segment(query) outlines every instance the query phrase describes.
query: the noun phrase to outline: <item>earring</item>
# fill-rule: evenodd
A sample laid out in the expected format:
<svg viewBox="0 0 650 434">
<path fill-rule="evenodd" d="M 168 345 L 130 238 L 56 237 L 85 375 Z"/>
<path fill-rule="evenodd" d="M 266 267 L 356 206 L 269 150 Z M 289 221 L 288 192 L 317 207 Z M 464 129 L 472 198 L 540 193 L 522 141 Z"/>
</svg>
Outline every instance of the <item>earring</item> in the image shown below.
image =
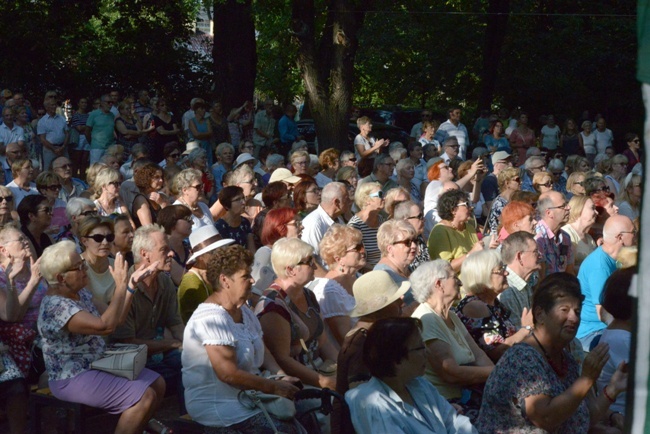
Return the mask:
<svg viewBox="0 0 650 434">
<path fill-rule="evenodd" d="M 339 272 L 343 273 L 344 271 L 344 269 L 342 265 L 340 266 L 339 267 Z"/>
</svg>

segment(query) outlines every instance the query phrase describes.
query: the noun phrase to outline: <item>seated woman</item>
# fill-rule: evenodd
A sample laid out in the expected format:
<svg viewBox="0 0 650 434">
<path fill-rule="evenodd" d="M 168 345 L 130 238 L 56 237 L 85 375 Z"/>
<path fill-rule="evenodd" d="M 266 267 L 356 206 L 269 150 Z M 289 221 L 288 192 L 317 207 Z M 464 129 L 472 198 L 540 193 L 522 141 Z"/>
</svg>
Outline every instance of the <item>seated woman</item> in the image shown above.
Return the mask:
<svg viewBox="0 0 650 434">
<path fill-rule="evenodd" d="M 249 249 L 253 255 L 256 251 L 252 229 L 250 222 L 241 216 L 245 210 L 246 199 L 242 188 L 237 186 L 225 186 L 219 193 L 219 201 L 227 212 L 222 218 L 215 222 L 215 226 L 223 238 L 233 239 L 238 244 Z"/>
<path fill-rule="evenodd" d="M 310 286 L 316 297 L 321 309 L 321 314 L 337 348 L 341 345 L 345 336 L 349 332 L 355 321 L 349 315 L 355 304 L 354 298 L 352 294 L 358 271 L 363 268 L 366 262 L 363 242 L 361 233 L 356 229 L 343 225 L 335 223 L 328 229 L 319 245 L 321 258 L 328 266 L 328 273 L 322 278 L 317 278 Z"/>
<path fill-rule="evenodd" d="M 86 288 L 93 296 L 93 303 L 100 303 L 108 305 L 111 301 L 116 287 L 116 283 L 109 269 L 114 267 L 114 259 L 110 257 L 111 251 L 111 247 L 115 238 L 113 221 L 105 217 L 89 216 L 80 221 L 78 229 L 81 244 L 84 250 L 81 256 L 85 262 L 88 281 Z"/>
<path fill-rule="evenodd" d="M 260 320 L 264 334 L 264 342 L 284 372 L 300 379 L 304 384 L 316 387 L 335 389 L 336 377 L 331 371 L 322 372 L 318 364 L 318 359 L 336 361 L 338 353 L 324 332 L 324 326 L 317 300 L 313 293 L 304 286 L 313 279 L 315 267 L 313 256 L 313 248 L 308 244 L 296 238 L 278 240 L 273 247 L 271 258 L 274 271 L 278 277 L 266 291 L 256 306 L 255 312 Z"/>
<path fill-rule="evenodd" d="M 203 187 L 202 178 L 202 174 L 200 170 L 190 168 L 182 171 L 174 177 L 174 192 L 176 193 L 177 199 L 173 205 L 183 205 L 189 209 L 191 213 L 190 215 L 193 223 L 192 230 L 196 230 L 201 227 L 207 225 L 213 225 L 214 221 L 208 206 L 204 202 L 200 201 L 202 194 Z"/>
<path fill-rule="evenodd" d="M 580 311 L 583 298 L 577 278 L 571 274 L 563 272 L 552 274 L 544 279 L 534 293 L 532 305 L 534 332 L 520 344 L 514 346 L 504 354 L 485 386 L 482 404 L 476 425 L 481 433 L 528 432 L 587 433 L 590 427 L 608 416 L 607 409 L 621 393 L 625 391 L 627 376 L 620 366 L 607 385 L 593 401 L 590 410 L 585 399 L 596 382 L 607 359 L 608 345 L 603 343 L 595 347 L 585 358 L 582 368 L 566 348 L 575 337 L 580 321 Z"/>
<path fill-rule="evenodd" d="M 122 204 L 120 197 L 121 173 L 117 170 L 108 167 L 101 170 L 96 176 L 94 185 L 95 197 L 94 202 L 97 209 L 98 215 L 108 217 L 113 217 L 116 215 L 125 214 L 129 215 L 126 205 Z"/>
<path fill-rule="evenodd" d="M 291 194 L 289 188 L 285 182 L 279 181 L 271 182 L 264 187 L 262 191 L 262 201 L 268 210 L 289 207 L 293 207 L 293 203 L 291 199 Z"/>
<path fill-rule="evenodd" d="M 256 390 L 292 399 L 298 388 L 290 383 L 295 378 L 285 377 L 277 382 L 260 376 L 260 369 L 264 368 L 275 374 L 285 374 L 265 348 L 260 323 L 254 314 L 245 305 L 252 287 L 251 268 L 253 258 L 250 252 L 237 244 L 215 250 L 208 263 L 207 278 L 214 291 L 194 312 L 188 322 L 184 332 L 182 360 L 183 367 L 182 371 L 187 409 L 193 420 L 205 426 L 205 433 L 221 433 L 226 426 L 227 432 L 238 433 L 242 432 L 269 433 L 279 432 L 294 433 L 302 432 L 296 422 L 274 420 L 272 427 L 259 409 L 245 407 L 238 398 L 242 390 Z"/>
<path fill-rule="evenodd" d="M 521 342 L 529 333 L 532 328 L 532 312 L 525 308 L 521 321 L 522 327 L 518 330 L 510 319 L 511 312 L 496 297 L 508 287 L 506 265 L 502 263 L 501 254 L 496 250 L 490 249 L 471 254 L 464 262 L 462 268 L 462 275 L 463 287 L 467 294 L 454 309 L 458 317 L 463 323 L 474 340 L 495 364 L 513 344 Z"/>
<path fill-rule="evenodd" d="M 157 222 L 157 215 L 160 210 L 166 203 L 165 199 L 157 192 L 164 186 L 163 173 L 162 168 L 152 163 L 148 163 L 134 173 L 134 180 L 139 192 L 134 198 L 131 210 L 131 214 L 136 228 Z"/>
<path fill-rule="evenodd" d="M 421 206 L 411 201 L 404 201 L 395 206 L 393 218 L 396 220 L 403 220 L 410 224 L 415 230 L 417 235 L 416 239 L 417 247 L 417 252 L 415 257 L 409 266 L 411 272 L 415 270 L 419 264 L 426 262 L 430 260 L 429 252 L 425 241 L 423 237 L 424 227 L 425 229 L 424 216 Z"/>
<path fill-rule="evenodd" d="M 478 433 L 467 417 L 458 414 L 455 408 L 423 377 L 427 358 L 426 348 L 420 332 L 422 324 L 417 318 L 388 318 L 379 320 L 372 325 L 368 331 L 363 351 L 363 360 L 373 377 L 369 381 L 347 392 L 345 396 L 349 406 L 353 425 L 357 434 L 390 433 Z"/>
<path fill-rule="evenodd" d="M 21 231 L 28 238 L 34 253 L 34 257 L 37 258 L 41 256 L 45 248 L 52 245 L 52 240 L 45 231 L 50 227 L 52 219 L 52 208 L 48 205 L 48 201 L 46 197 L 38 194 L 25 197 L 19 204 L 17 209 L 21 224 Z"/>
<path fill-rule="evenodd" d="M 46 171 L 39 174 L 36 178 L 36 185 L 39 193 L 47 198 L 47 204 L 52 210 L 52 220 L 50 226 L 45 232 L 55 238 L 69 223 L 65 213 L 66 207 L 66 203 L 58 197 L 62 187 L 60 177 L 51 171 Z"/>
<path fill-rule="evenodd" d="M 117 253 L 121 253 L 126 261 L 129 268 L 134 264 L 134 259 L 132 250 L 132 246 L 134 237 L 134 231 L 130 217 L 124 214 L 120 214 L 114 218 L 114 232 L 115 238 L 111 248 L 111 257 L 114 259 Z"/>
<path fill-rule="evenodd" d="M 277 277 L 273 269 L 271 262 L 271 256 L 272 248 L 276 241 L 282 238 L 300 238 L 302 231 L 302 221 L 298 214 L 297 210 L 292 208 L 280 208 L 270 210 L 262 221 L 260 238 L 262 245 L 255 254 L 252 274 L 254 281 L 253 293 L 251 297 L 253 308 L 262 294 L 273 282 Z"/>
<path fill-rule="evenodd" d="M 622 191 L 619 196 L 618 207 L 619 205 L 619 213 L 628 217 L 632 220 L 634 220 L 638 218 L 640 214 L 640 203 L 643 191 L 642 176 L 635 174 L 628 174 L 623 183 Z"/>
<path fill-rule="evenodd" d="M 384 194 L 379 183 L 373 182 L 368 182 L 363 184 L 359 185 L 355 193 L 355 203 L 360 211 L 353 216 L 348 223 L 348 225 L 360 231 L 363 237 L 363 242 L 366 252 L 366 265 L 362 271 L 369 271 L 379 262 L 381 255 L 377 241 L 377 234 L 379 226 L 383 223 L 383 219 L 380 213 L 384 207 Z"/>
<path fill-rule="evenodd" d="M 568 178 L 566 185 L 567 193 L 566 197 L 570 200 L 573 196 L 585 194 L 584 181 L 586 176 L 585 172 L 578 171 L 571 173 Z"/>
<path fill-rule="evenodd" d="M 18 216 L 15 210 L 13 196 L 12 191 L 4 185 L 0 185 L 0 226 L 4 226 L 5 224 L 13 221 L 18 220 Z"/>
<path fill-rule="evenodd" d="M 193 232 L 193 225 L 194 221 L 190 209 L 182 205 L 171 205 L 162 209 L 158 215 L 157 224 L 163 227 L 168 238 L 169 246 L 173 253 L 173 257 L 170 275 L 175 285 L 179 285 L 184 276 L 187 263 L 191 253 L 191 249 L 187 241 Z"/>
<path fill-rule="evenodd" d="M 596 222 L 598 215 L 594 203 L 590 197 L 582 195 L 583 196 L 573 196 L 569 202 L 570 211 L 568 223 L 561 228 L 570 236 L 575 260 L 575 267 L 576 271 L 587 256 L 595 250 L 597 246 L 589 231 Z"/>
<path fill-rule="evenodd" d="M 412 316 L 421 319 L 423 326 L 423 337 L 427 350 L 427 365 L 425 374 L 427 378 L 446 399 L 463 407 L 465 414 L 474 420 L 480 405 L 480 389 L 494 368 L 494 364 L 472 339 L 467 330 L 456 314 L 450 309 L 459 296 L 459 280 L 448 262 L 440 259 L 420 265 L 411 276 L 410 281 L 416 300 L 421 303 Z"/>
<path fill-rule="evenodd" d="M 501 228 L 498 233 L 499 244 L 511 234 L 515 232 L 522 231 L 535 235 L 535 228 L 537 223 L 535 210 L 530 204 L 519 201 L 512 200 L 503 208 L 501 216 Z M 488 243 L 488 241 L 484 241 L 484 243 Z M 490 235 L 495 236 L 496 234 Z"/>
<path fill-rule="evenodd" d="M 609 344 L 609 357 L 597 381 L 599 391 L 604 389 L 615 374 L 619 365 L 623 362 L 628 363 L 630 356 L 631 341 L 633 325 L 633 314 L 634 310 L 633 299 L 627 294 L 635 271 L 634 267 L 629 267 L 614 272 L 606 281 L 602 296 L 602 306 L 614 319 L 603 332 L 599 342 Z M 619 413 L 611 417 L 610 421 L 615 421 L 614 425 L 622 428 L 626 411 L 626 393 L 621 393 L 610 407 L 613 412 Z"/>
<path fill-rule="evenodd" d="M 306 180 L 300 182 L 293 187 L 293 198 L 295 206 L 302 218 L 306 217 L 310 212 L 314 210 L 320 205 L 321 199 L 322 188 L 320 188 L 316 182 Z"/>
<path fill-rule="evenodd" d="M 157 266 L 157 262 L 134 272 L 129 280 L 125 261 L 118 253 L 114 268 L 109 269 L 117 285 L 110 305 L 93 304 L 91 293 L 84 288 L 87 284 L 86 263 L 76 251 L 75 244 L 70 241 L 61 241 L 45 250 L 41 259 L 40 268 L 43 276 L 50 286 L 48 293 L 43 299 L 38 318 L 38 328 L 43 340 L 43 351 L 49 379 L 49 388 L 56 398 L 103 409 L 110 413 L 121 415 L 115 432 L 136 433 L 142 432 L 151 416 L 162 402 L 165 390 L 165 382 L 158 374 L 145 368 L 136 379 L 131 381 L 102 371 L 91 369 L 91 364 L 103 356 L 105 343 L 102 337 L 110 334 L 125 320 L 131 305 L 133 287 Z M 149 428 L 160 431 L 160 424 L 153 419 L 149 421 Z"/>
<path fill-rule="evenodd" d="M 490 209 L 486 223 L 489 227 L 489 232 L 492 234 L 497 234 L 499 223 L 500 222 L 503 209 L 510 201 L 514 192 L 520 189 L 522 183 L 518 168 L 509 167 L 501 171 L 497 177 L 497 179 L 499 190 L 499 194 L 494 200 Z"/>
<path fill-rule="evenodd" d="M 553 183 L 551 173 L 543 171 L 535 173 L 532 180 L 534 189 L 537 193 L 542 194 L 553 190 Z"/>
<path fill-rule="evenodd" d="M 394 208 L 398 203 L 411 200 L 411 196 L 408 190 L 403 187 L 399 186 L 399 187 L 392 188 L 385 193 L 384 198 L 384 208 L 381 213 L 381 216 L 386 220 L 392 219 L 394 215 Z"/>
</svg>

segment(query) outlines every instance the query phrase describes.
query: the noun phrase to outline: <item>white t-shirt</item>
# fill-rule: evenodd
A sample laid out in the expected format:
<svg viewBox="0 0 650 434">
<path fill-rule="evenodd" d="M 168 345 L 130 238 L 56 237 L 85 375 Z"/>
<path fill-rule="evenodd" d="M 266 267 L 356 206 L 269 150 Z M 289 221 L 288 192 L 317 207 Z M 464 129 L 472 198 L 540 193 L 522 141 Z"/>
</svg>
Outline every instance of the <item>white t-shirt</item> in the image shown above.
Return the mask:
<svg viewBox="0 0 650 434">
<path fill-rule="evenodd" d="M 613 146 L 613 134 L 611 130 L 605 128 L 605 131 L 601 132 L 596 129 L 592 133 L 595 137 L 595 143 L 597 150 L 597 154 L 605 154 L 606 148 L 612 146 Z"/>
<path fill-rule="evenodd" d="M 556 150 L 559 145 L 560 136 L 561 132 L 559 127 L 556 125 L 552 128 L 547 125 L 544 125 L 541 130 L 542 138 L 542 146 L 550 150 Z"/>
<path fill-rule="evenodd" d="M 209 208 L 206 204 L 202 202 L 196 203 L 203 213 L 203 215 L 201 218 L 197 217 L 192 213 L 191 217 L 193 222 L 192 231 L 194 231 L 199 228 L 205 226 L 210 225 L 214 225 L 214 221 Z M 173 205 L 181 205 L 186 206 L 178 200 L 173 203 Z"/>
</svg>

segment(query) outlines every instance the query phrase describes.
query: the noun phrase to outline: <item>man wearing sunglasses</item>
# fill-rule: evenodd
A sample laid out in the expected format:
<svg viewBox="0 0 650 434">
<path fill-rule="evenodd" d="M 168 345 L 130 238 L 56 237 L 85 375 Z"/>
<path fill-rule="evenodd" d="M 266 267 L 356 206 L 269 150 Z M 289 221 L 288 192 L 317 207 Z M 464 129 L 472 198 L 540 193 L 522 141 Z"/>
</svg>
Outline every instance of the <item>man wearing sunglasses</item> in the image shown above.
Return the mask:
<svg viewBox="0 0 650 434">
<path fill-rule="evenodd" d="M 635 246 L 637 242 L 636 236 L 638 232 L 633 223 L 628 217 L 621 215 L 614 215 L 605 222 L 603 233 L 603 244 L 586 257 L 580 266 L 578 277 L 582 292 L 585 298 L 582 304 L 581 320 L 577 335 L 583 346 L 584 351 L 589 351 L 592 342 L 595 337 L 600 335 L 607 325 L 605 314 L 600 305 L 601 295 L 608 277 L 617 269 L 616 258 L 623 247 Z"/>
<path fill-rule="evenodd" d="M 367 182 L 377 182 L 382 186 L 382 190 L 385 194 L 390 189 L 398 187 L 398 185 L 395 181 L 391 179 L 395 167 L 395 163 L 389 154 L 379 154 L 374 160 L 374 165 L 373 172 L 368 176 L 362 179 L 357 183 L 360 185 Z"/>
<path fill-rule="evenodd" d="M 68 202 L 71 198 L 80 197 L 82 192 L 88 188 L 87 184 L 79 179 L 72 177 L 72 165 L 70 160 L 65 155 L 52 160 L 52 171 L 61 178 L 61 185 L 62 187 L 59 193 L 59 198 L 65 202 Z"/>
</svg>

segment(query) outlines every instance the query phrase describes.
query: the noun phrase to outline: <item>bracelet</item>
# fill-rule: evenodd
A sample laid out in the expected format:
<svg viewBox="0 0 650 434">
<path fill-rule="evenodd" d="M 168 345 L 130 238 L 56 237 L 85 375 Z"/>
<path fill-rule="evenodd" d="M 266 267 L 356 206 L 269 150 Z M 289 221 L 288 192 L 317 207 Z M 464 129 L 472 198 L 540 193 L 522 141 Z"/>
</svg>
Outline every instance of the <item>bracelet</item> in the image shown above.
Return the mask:
<svg viewBox="0 0 650 434">
<path fill-rule="evenodd" d="M 137 293 L 136 292 L 136 289 L 130 288 L 132 287 L 127 286 L 126 290 L 130 293 L 133 294 Z"/>
<path fill-rule="evenodd" d="M 612 411 L 614 412 L 611 412 L 608 419 L 609 419 L 609 422 L 610 426 L 615 426 L 615 422 L 613 420 L 613 416 L 617 414 L 621 414 L 623 413 L 616 411 Z"/>
<path fill-rule="evenodd" d="M 613 398 L 607 393 L 606 388 L 607 387 L 606 385 L 603 389 L 603 393 L 604 395 L 610 403 L 610 404 L 615 402 L 615 399 Z"/>
</svg>

